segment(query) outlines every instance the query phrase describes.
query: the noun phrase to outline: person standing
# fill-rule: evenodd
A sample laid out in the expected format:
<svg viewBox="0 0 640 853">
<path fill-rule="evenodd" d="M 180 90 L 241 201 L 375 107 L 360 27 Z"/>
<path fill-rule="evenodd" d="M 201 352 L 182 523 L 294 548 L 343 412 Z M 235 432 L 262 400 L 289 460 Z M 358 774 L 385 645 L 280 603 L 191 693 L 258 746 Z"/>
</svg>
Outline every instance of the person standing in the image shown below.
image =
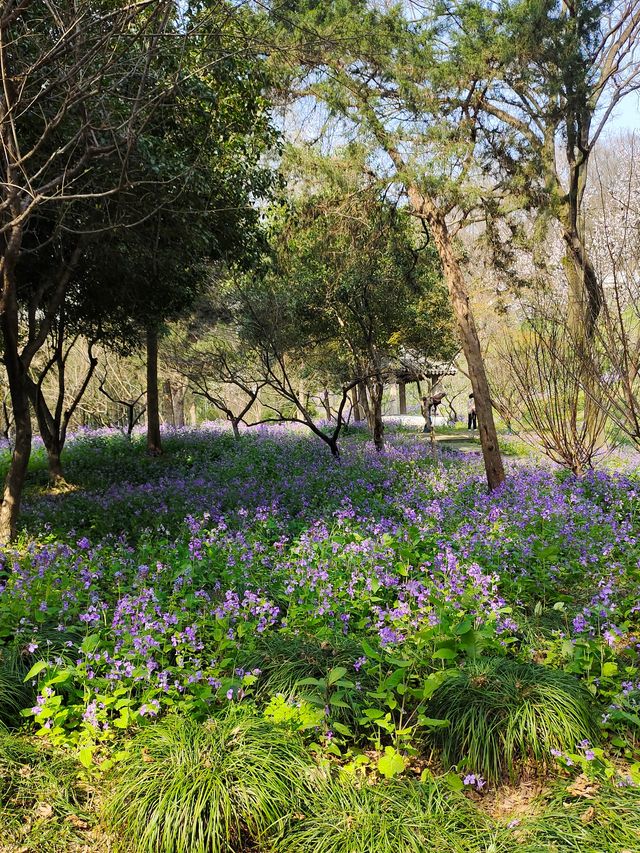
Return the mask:
<svg viewBox="0 0 640 853">
<path fill-rule="evenodd" d="M 473 393 L 469 394 L 468 411 L 468 430 L 475 430 L 477 427 L 477 417 L 474 397 Z"/>
</svg>

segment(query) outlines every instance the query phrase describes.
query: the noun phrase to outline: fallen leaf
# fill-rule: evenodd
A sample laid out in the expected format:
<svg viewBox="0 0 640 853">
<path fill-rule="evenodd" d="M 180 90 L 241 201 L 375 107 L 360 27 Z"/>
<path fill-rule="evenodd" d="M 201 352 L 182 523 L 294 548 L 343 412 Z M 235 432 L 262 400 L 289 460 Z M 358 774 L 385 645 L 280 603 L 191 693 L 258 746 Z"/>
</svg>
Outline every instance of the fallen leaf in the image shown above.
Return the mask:
<svg viewBox="0 0 640 853">
<path fill-rule="evenodd" d="M 147 763 L 151 763 L 155 760 L 149 753 L 146 747 L 143 747 L 141 755 L 142 755 L 142 760 Z"/>
<path fill-rule="evenodd" d="M 36 818 L 43 819 L 48 819 L 52 817 L 54 812 L 53 808 L 50 804 L 46 803 L 38 803 L 34 810 L 34 814 Z"/>
<path fill-rule="evenodd" d="M 592 799 L 598 791 L 600 786 L 597 782 L 590 780 L 586 774 L 582 773 L 576 778 L 572 784 L 568 786 L 567 791 L 571 796 Z"/>
<path fill-rule="evenodd" d="M 592 822 L 595 816 L 596 811 L 594 807 L 590 805 L 580 817 L 581 822 L 586 825 Z"/>
<path fill-rule="evenodd" d="M 85 830 L 89 828 L 90 824 L 86 821 L 74 814 L 70 814 L 66 816 L 66 820 L 70 823 L 77 829 Z"/>
</svg>

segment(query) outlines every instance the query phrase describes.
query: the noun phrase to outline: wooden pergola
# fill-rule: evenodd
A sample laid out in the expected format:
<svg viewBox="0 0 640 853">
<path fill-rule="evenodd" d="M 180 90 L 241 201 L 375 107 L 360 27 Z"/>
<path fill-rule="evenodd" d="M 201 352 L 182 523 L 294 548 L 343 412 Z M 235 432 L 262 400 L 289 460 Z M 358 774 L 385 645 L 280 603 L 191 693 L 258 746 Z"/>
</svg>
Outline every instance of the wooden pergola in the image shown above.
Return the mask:
<svg viewBox="0 0 640 853">
<path fill-rule="evenodd" d="M 385 370 L 388 378 L 388 383 L 396 385 L 397 389 L 398 414 L 407 414 L 406 393 L 406 385 L 412 382 L 417 383 L 419 394 L 421 393 L 420 382 L 427 382 L 429 386 L 429 393 L 433 392 L 436 387 L 444 377 L 456 375 L 457 371 L 450 362 L 436 362 L 415 351 L 404 351 L 397 359 L 390 361 Z"/>
</svg>

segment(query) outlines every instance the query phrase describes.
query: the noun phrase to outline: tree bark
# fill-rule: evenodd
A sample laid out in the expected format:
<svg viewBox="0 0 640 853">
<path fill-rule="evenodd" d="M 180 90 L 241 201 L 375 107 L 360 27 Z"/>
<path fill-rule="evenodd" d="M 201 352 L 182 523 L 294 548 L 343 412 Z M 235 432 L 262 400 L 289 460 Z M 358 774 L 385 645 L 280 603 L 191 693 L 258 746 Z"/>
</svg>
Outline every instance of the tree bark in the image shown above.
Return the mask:
<svg viewBox="0 0 640 853">
<path fill-rule="evenodd" d="M 4 339 L 4 359 L 10 391 L 14 420 L 15 442 L 10 464 L 5 481 L 2 505 L 0 509 L 0 542 L 6 543 L 15 539 L 22 495 L 31 451 L 32 430 L 26 374 L 19 355 L 18 316 L 14 291 L 10 291 L 5 304 L 5 310 L 2 316 L 2 327 Z"/>
<path fill-rule="evenodd" d="M 415 211 L 424 217 L 434 240 L 441 262 L 467 365 L 476 407 L 481 445 L 488 486 L 490 492 L 498 487 L 506 480 L 494 420 L 489 387 L 482 353 L 468 294 L 458 260 L 455 254 L 444 216 L 415 188 L 411 188 L 408 196 Z"/>
<path fill-rule="evenodd" d="M 369 403 L 366 383 L 363 381 L 358 383 L 357 390 L 360 410 L 363 415 L 365 420 L 369 423 L 370 419 Z"/>
<path fill-rule="evenodd" d="M 162 454 L 162 448 L 160 427 L 158 376 L 158 340 L 157 329 L 149 328 L 146 335 L 147 343 L 147 358 L 146 369 L 147 391 L 147 451 L 152 455 L 156 456 Z"/>
<path fill-rule="evenodd" d="M 360 407 L 359 407 L 357 387 L 354 386 L 351 390 L 352 412 L 354 422 L 359 422 L 361 419 Z"/>
<path fill-rule="evenodd" d="M 399 414 L 403 415 L 407 414 L 406 387 L 405 382 L 398 382 L 398 398 Z"/>
<path fill-rule="evenodd" d="M 380 453 L 384 448 L 384 423 L 382 419 L 382 403 L 384 386 L 380 379 L 374 378 L 370 384 L 369 389 L 371 401 L 369 414 L 370 418 L 369 423 L 375 448 Z"/>
</svg>

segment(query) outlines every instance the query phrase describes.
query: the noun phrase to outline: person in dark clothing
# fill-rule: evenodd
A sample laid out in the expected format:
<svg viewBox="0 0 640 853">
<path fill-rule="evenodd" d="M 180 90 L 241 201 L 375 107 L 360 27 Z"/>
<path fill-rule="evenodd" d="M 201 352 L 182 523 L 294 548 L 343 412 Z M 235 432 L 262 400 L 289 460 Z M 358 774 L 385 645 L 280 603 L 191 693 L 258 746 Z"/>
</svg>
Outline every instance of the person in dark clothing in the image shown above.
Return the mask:
<svg viewBox="0 0 640 853">
<path fill-rule="evenodd" d="M 475 404 L 474 393 L 469 394 L 468 413 L 468 430 L 475 430 L 477 427 L 477 418 Z"/>
</svg>

